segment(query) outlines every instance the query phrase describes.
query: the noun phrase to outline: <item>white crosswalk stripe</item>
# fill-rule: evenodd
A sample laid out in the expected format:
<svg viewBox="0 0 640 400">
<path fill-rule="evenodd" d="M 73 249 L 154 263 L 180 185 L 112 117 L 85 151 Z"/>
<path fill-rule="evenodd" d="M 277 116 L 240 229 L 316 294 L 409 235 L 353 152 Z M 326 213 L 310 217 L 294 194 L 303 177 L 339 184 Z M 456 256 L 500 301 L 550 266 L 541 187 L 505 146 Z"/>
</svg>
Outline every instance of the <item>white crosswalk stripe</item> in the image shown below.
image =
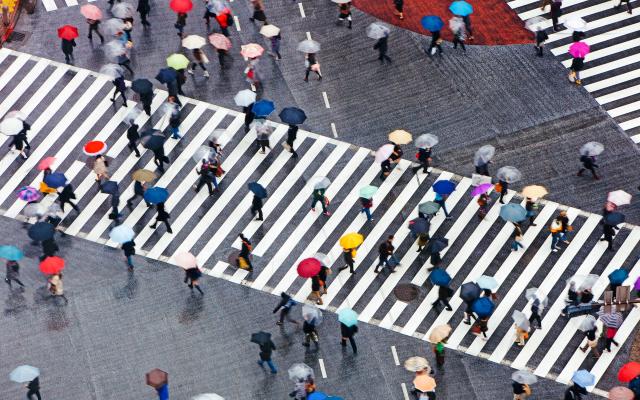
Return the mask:
<svg viewBox="0 0 640 400">
<path fill-rule="evenodd" d="M 84 4 L 94 2 L 97 0 L 87 0 L 85 2 L 79 3 L 78 0 L 43 0 L 43 4 L 47 12 L 54 11 L 66 7 L 80 6 L 84 3 Z"/>
<path fill-rule="evenodd" d="M 135 228 L 138 253 L 152 259 L 171 262 L 178 252 L 191 251 L 207 274 L 275 294 L 285 291 L 306 302 L 311 290 L 310 281 L 297 276 L 297 263 L 319 251 L 327 254 L 334 268 L 321 308 L 331 310 L 349 307 L 359 312 L 359 320 L 428 340 L 432 328 L 445 322 L 455 325 L 447 346 L 493 361 L 533 370 L 539 375 L 565 382 L 575 368 L 588 368 L 601 380 L 618 353 L 617 349 L 593 363 L 573 344 L 580 318 L 568 319 L 560 315 L 565 304 L 565 282 L 573 270 L 577 274 L 597 273 L 600 277 L 593 290 L 597 298 L 605 291 L 608 273 L 637 257 L 640 229 L 621 226 L 618 251 L 606 253 L 606 242 L 600 242 L 600 216 L 569 208 L 567 213 L 575 228 L 570 242 L 557 253 L 550 249 L 549 222 L 563 206 L 544 201 L 533 226 L 527 226 L 523 236 L 524 251 L 509 251 L 514 226 L 498 217 L 501 206 L 496 200 L 483 220 L 477 219 L 477 199 L 470 196 L 471 180 L 435 169 L 430 176 L 410 171 L 413 164 L 403 159 L 383 182 L 379 181 L 379 164 L 375 163 L 369 149 L 356 148 L 332 138 L 300 130 L 295 146 L 301 158 L 295 159 L 279 145 L 288 126 L 270 122 L 275 128 L 270 138 L 272 150 L 266 154 L 256 152 L 255 131 L 243 132 L 244 114 L 185 98 L 180 140 L 167 139 L 164 149 L 172 161 L 154 183 L 171 191 L 165 207 L 171 214 L 172 233 L 148 228 L 156 213 L 137 198 L 130 212 L 124 205 L 134 190 L 130 176 L 138 168 L 156 169 L 148 151 L 140 146 L 141 158 L 125 150 L 129 108 L 109 106 L 108 80 L 93 73 L 8 50 L 1 50 L 0 65 L 12 79 L 0 88 L 0 112 L 21 109 L 33 123 L 29 133 L 33 149 L 28 160 L 17 160 L 15 153 L 0 154 L 3 182 L 0 192 L 0 213 L 17 219 L 26 204 L 13 196 L 24 185 L 38 186 L 43 176 L 34 168 L 43 156 L 56 155 L 56 170 L 64 172 L 74 187 L 80 213 L 65 209 L 62 227 L 67 233 L 118 248 L 107 236 L 112 225 L 109 195 L 98 191 L 93 172 L 86 166 L 81 144 L 94 139 L 108 142 L 113 180 L 119 182 L 121 194 L 119 208 L 125 215 L 122 222 Z M 450 245 L 441 252 L 443 267 L 451 276 L 454 290 L 486 273 L 497 278 L 499 302 L 488 324 L 487 340 L 473 336 L 460 320 L 462 300 L 456 293 L 450 301 L 453 311 L 435 312 L 432 305 L 438 292 L 429 282 L 430 261 L 426 251 L 418 252 L 414 236 L 409 233 L 408 222 L 416 217 L 418 204 L 434 199 L 433 183 L 437 180 L 453 180 L 458 186 L 445 202 L 454 219 L 447 221 L 441 211 L 431 219 L 430 236 L 447 238 Z M 209 196 L 206 190 L 191 192 L 198 178 L 192 154 L 218 129 L 223 129 L 223 168 L 226 172 L 219 180 L 220 190 Z M 542 329 L 534 330 L 525 346 L 514 350 L 510 314 L 517 309 L 529 316 L 531 303 L 523 299 L 525 289 L 535 286 L 549 298 L 550 307 L 543 313 Z M 314 176 L 329 176 L 331 183 L 325 194 L 331 200 L 329 217 L 309 210 L 311 190 L 306 181 Z M 360 232 L 366 237 L 356 256 L 355 274 L 335 269 L 343 263 L 339 238 L 349 232 Z M 373 273 L 378 260 L 377 245 L 392 233 L 400 264 L 394 272 Z M 167 92 L 156 90 L 149 117 L 143 113 L 135 121 L 142 131 L 152 127 L 163 131 L 169 121 L 159 114 Z M 234 267 L 238 236 L 242 231 L 254 246 L 253 273 Z M 252 197 L 246 185 L 256 180 L 270 192 L 263 205 L 264 221 L 255 221 L 249 210 Z M 401 302 L 393 296 L 395 286 L 406 281 L 422 287 L 424 294 L 416 303 Z M 373 198 L 374 221 L 369 222 L 360 211 L 359 189 L 368 184 L 379 186 Z M 633 307 L 615 339 L 620 343 L 627 341 L 640 319 L 640 311 Z M 44 81 L 32 97 L 23 95 L 36 79 Z M 524 202 L 516 193 L 508 192 L 505 202 Z M 640 262 L 631 269 L 630 284 L 640 272 Z M 45 206 L 53 203 L 57 196 L 48 194 L 42 201 Z M 619 115 L 630 113 L 621 109 Z"/>
</svg>

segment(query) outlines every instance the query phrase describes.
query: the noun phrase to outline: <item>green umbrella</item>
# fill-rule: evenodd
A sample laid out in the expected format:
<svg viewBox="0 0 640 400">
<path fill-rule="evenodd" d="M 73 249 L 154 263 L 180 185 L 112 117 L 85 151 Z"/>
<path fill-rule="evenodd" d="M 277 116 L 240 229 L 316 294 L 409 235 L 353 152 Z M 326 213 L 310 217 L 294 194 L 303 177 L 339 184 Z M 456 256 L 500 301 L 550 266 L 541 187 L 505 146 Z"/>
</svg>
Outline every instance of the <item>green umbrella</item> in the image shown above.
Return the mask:
<svg viewBox="0 0 640 400">
<path fill-rule="evenodd" d="M 427 201 L 429 202 L 421 203 L 419 206 L 419 212 L 425 214 L 433 214 L 437 213 L 440 208 L 439 204 L 432 201 Z"/>
<path fill-rule="evenodd" d="M 359 193 L 360 197 L 368 199 L 371 199 L 378 189 L 378 187 L 370 185 L 368 185 L 361 188 Z"/>
<path fill-rule="evenodd" d="M 172 68 L 176 70 L 185 69 L 189 66 L 190 62 L 189 61 L 184 55 L 175 53 L 169 56 L 166 61 L 167 61 L 167 66 Z"/>
</svg>

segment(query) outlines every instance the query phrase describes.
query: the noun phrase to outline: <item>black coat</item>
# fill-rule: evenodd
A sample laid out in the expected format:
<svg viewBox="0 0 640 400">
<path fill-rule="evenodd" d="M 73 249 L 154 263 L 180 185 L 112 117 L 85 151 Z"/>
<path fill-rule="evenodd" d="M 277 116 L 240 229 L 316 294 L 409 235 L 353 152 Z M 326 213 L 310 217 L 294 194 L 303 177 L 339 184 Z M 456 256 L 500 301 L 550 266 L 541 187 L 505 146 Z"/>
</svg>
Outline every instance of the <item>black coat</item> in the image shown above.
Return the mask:
<svg viewBox="0 0 640 400">
<path fill-rule="evenodd" d="M 157 207 L 157 218 L 156 216 L 157 221 L 166 221 L 170 218 L 170 214 L 164 209 L 164 206 L 160 206 L 160 204 L 158 204 Z"/>
<path fill-rule="evenodd" d="M 127 242 L 122 245 L 122 248 L 124 252 L 125 256 L 129 256 L 134 255 L 136 254 L 135 249 L 135 243 L 132 239 L 131 241 Z"/>
<path fill-rule="evenodd" d="M 59 249 L 59 248 L 56 242 L 52 239 L 49 239 L 42 242 L 42 247 L 43 253 L 47 256 L 53 256 Z"/>
<path fill-rule="evenodd" d="M 117 90 L 124 94 L 127 90 L 127 87 L 125 82 L 124 77 L 120 76 L 113 80 L 113 83 Z"/>
<path fill-rule="evenodd" d="M 287 133 L 287 137 L 286 142 L 288 143 L 292 143 L 296 140 L 297 136 L 298 126 L 294 125 L 290 125 L 288 130 Z"/>
<path fill-rule="evenodd" d="M 340 323 L 341 335 L 342 337 L 347 338 L 353 337 L 358 331 L 357 325 L 356 325 L 349 327 L 342 323 Z"/>
<path fill-rule="evenodd" d="M 252 208 L 255 209 L 261 209 L 263 204 L 262 199 L 259 197 L 255 195 L 253 197 L 252 204 Z"/>
<path fill-rule="evenodd" d="M 73 47 L 77 46 L 75 42 L 72 38 L 72 40 L 68 40 L 62 39 L 61 44 L 61 48 L 64 54 L 71 54 L 73 51 Z"/>
<path fill-rule="evenodd" d="M 137 11 L 142 14 L 145 14 L 149 12 L 150 10 L 149 0 L 139 0 L 138 2 Z"/>
<path fill-rule="evenodd" d="M 374 45 L 374 49 L 376 49 L 381 53 L 386 53 L 388 49 L 388 38 L 389 37 L 385 36 L 377 40 L 376 44 Z"/>
<path fill-rule="evenodd" d="M 261 360 L 266 361 L 271 359 L 272 351 L 276 349 L 275 345 L 271 340 L 267 343 L 263 343 L 265 344 L 260 345 L 260 356 Z"/>
<path fill-rule="evenodd" d="M 197 268 L 190 268 L 185 270 L 185 273 L 186 277 L 193 281 L 195 281 L 199 279 L 202 275 L 202 274 L 199 268 L 195 267 Z"/>
<path fill-rule="evenodd" d="M 67 184 L 60 193 L 59 196 L 59 200 L 62 202 L 67 202 L 71 200 L 71 199 L 75 199 L 76 197 L 73 191 L 73 186 L 72 188 L 71 184 Z"/>
<path fill-rule="evenodd" d="M 133 124 L 128 128 L 127 133 L 127 138 L 129 142 L 133 143 L 137 143 L 137 142 L 140 138 L 138 130 L 138 126 L 137 124 Z"/>
<path fill-rule="evenodd" d="M 134 194 L 143 196 L 145 191 L 144 187 L 141 182 L 135 181 L 134 186 Z"/>
<path fill-rule="evenodd" d="M 446 286 L 439 286 L 438 289 L 438 298 L 441 299 L 446 299 L 452 296 L 454 292 L 450 287 Z"/>
<path fill-rule="evenodd" d="M 27 137 L 25 132 L 24 130 L 19 133 L 18 134 L 11 137 L 11 142 L 10 142 L 8 147 L 10 147 L 14 146 L 17 150 L 21 150 L 23 149 L 23 145 L 28 145 Z"/>
</svg>

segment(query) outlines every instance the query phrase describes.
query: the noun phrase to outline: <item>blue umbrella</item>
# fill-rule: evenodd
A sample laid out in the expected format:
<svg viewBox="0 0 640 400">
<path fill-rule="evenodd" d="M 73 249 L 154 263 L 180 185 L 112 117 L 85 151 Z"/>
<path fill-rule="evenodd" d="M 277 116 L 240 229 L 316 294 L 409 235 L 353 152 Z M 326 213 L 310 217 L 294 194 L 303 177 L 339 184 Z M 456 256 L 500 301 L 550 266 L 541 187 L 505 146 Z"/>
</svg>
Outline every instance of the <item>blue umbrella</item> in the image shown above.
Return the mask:
<svg viewBox="0 0 640 400">
<path fill-rule="evenodd" d="M 430 15 L 422 17 L 421 22 L 422 27 L 426 30 L 430 31 L 431 32 L 440 31 L 444 24 L 443 20 L 440 17 L 432 15 Z"/>
<path fill-rule="evenodd" d="M 588 371 L 583 369 L 584 370 L 579 370 L 574 373 L 571 380 L 576 384 L 584 388 L 591 386 L 595 384 L 595 376 Z"/>
<path fill-rule="evenodd" d="M 135 234 L 132 228 L 123 224 L 122 224 L 115 227 L 110 231 L 109 236 L 111 240 L 117 243 L 126 243 L 132 240 Z"/>
<path fill-rule="evenodd" d="M 256 182 L 252 182 L 248 184 L 248 186 L 249 190 L 255 194 L 258 197 L 263 199 L 267 197 L 268 195 L 266 190 L 263 186 Z"/>
<path fill-rule="evenodd" d="M 482 297 L 474 301 L 472 305 L 472 311 L 481 318 L 490 316 L 494 310 L 495 306 L 493 302 L 487 297 Z"/>
<path fill-rule="evenodd" d="M 10 245 L 2 245 L 4 246 L 0 246 L 0 258 L 1 258 L 12 261 L 17 261 L 23 258 L 24 255 L 22 251 L 18 248 L 14 246 Z"/>
<path fill-rule="evenodd" d="M 470 4 L 465 1 L 459 0 L 461 1 L 455 1 L 450 5 L 449 9 L 454 15 L 463 16 L 463 17 L 472 14 L 473 10 L 473 8 L 471 4 Z"/>
<path fill-rule="evenodd" d="M 417 235 L 425 233 L 428 233 L 430 225 L 428 221 L 424 218 L 416 218 L 410 222 L 409 228 L 411 232 Z"/>
<path fill-rule="evenodd" d="M 440 180 L 433 184 L 432 189 L 437 193 L 443 195 L 447 195 L 452 193 L 455 189 L 456 185 L 454 182 L 447 180 Z"/>
<path fill-rule="evenodd" d="M 331 396 L 327 398 L 325 399 L 327 400 L 345 400 L 341 397 L 335 396 Z"/>
<path fill-rule="evenodd" d="M 442 286 L 446 286 L 451 282 L 451 278 L 448 273 L 444 270 L 440 268 L 434 268 L 431 272 L 429 276 L 429 277 L 431 281 L 434 285 Z"/>
<path fill-rule="evenodd" d="M 356 312 L 351 309 L 345 308 L 346 309 L 341 309 L 338 313 L 338 321 L 349 327 L 356 325 L 358 321 L 358 316 Z"/>
<path fill-rule="evenodd" d="M 500 210 L 500 217 L 507 221 L 516 223 L 522 221 L 526 219 L 527 212 L 524 207 L 519 204 L 510 203 L 502 206 Z"/>
<path fill-rule="evenodd" d="M 328 397 L 325 393 L 317 391 L 314 392 L 309 394 L 306 398 L 308 400 L 326 400 L 329 398 Z"/>
<path fill-rule="evenodd" d="M 280 112 L 279 116 L 281 120 L 285 123 L 295 125 L 303 124 L 307 117 L 305 113 L 302 109 L 295 107 L 286 107 Z"/>
<path fill-rule="evenodd" d="M 253 104 L 252 108 L 252 112 L 258 117 L 266 117 L 270 114 L 275 110 L 275 105 L 273 101 L 263 99 L 258 101 Z"/>
<path fill-rule="evenodd" d="M 103 193 L 105 193 L 113 195 L 117 195 L 119 192 L 119 188 L 117 182 L 113 181 L 105 181 L 107 182 L 101 184 L 100 188 Z"/>
<path fill-rule="evenodd" d="M 144 200 L 152 204 L 156 204 L 165 202 L 168 199 L 169 193 L 167 189 L 160 187 L 153 187 L 146 190 L 144 194 Z"/>
<path fill-rule="evenodd" d="M 50 174 L 49 174 L 44 177 L 44 181 L 46 185 L 52 188 L 56 188 L 65 186 L 67 179 L 63 173 L 58 172 L 54 172 Z"/>
<path fill-rule="evenodd" d="M 53 238 L 55 233 L 55 229 L 53 225 L 49 223 L 45 222 L 37 222 L 29 228 L 28 232 L 28 236 L 33 240 L 38 241 L 42 241 Z"/>
<path fill-rule="evenodd" d="M 611 284 L 618 285 L 622 285 L 629 275 L 628 271 L 624 269 L 616 269 L 608 275 Z"/>
<path fill-rule="evenodd" d="M 155 79 L 164 84 L 168 83 L 177 79 L 177 71 L 171 68 L 162 68 L 158 73 Z"/>
</svg>

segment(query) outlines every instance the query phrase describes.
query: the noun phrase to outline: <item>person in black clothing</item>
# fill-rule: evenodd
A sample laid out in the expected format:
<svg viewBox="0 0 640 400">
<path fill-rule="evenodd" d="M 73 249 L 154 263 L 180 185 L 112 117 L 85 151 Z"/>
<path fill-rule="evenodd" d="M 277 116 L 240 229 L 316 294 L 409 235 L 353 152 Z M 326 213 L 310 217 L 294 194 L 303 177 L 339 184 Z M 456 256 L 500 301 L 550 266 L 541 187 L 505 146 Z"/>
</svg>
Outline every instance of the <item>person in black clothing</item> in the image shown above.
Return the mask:
<svg viewBox="0 0 640 400">
<path fill-rule="evenodd" d="M 113 81 L 115 88 L 111 101 L 115 103 L 116 97 L 118 93 L 119 92 L 120 92 L 123 100 L 123 106 L 127 108 L 127 100 L 126 95 L 127 87 L 123 75 L 122 77 L 121 75 L 116 78 Z"/>
<path fill-rule="evenodd" d="M 238 257 L 243 259 L 246 262 L 248 271 L 253 271 L 253 267 L 251 261 L 251 251 L 252 249 L 251 242 L 240 232 L 239 237 L 241 241 L 241 250 Z M 238 262 L 239 264 L 239 259 Z"/>
<path fill-rule="evenodd" d="M 206 159 L 202 159 L 202 164 L 199 170 L 196 170 L 199 176 L 199 180 L 195 188 L 196 193 L 205 185 L 207 186 L 210 197 L 214 194 L 214 189 L 212 185 L 214 181 L 213 178 L 213 172 L 210 165 Z M 217 190 L 217 184 L 216 187 Z"/>
<path fill-rule="evenodd" d="M 428 168 L 430 167 L 431 155 L 431 148 L 420 148 L 416 156 L 418 161 L 420 165 L 412 168 L 413 172 L 416 173 L 422 168 L 424 173 L 428 175 L 429 173 Z"/>
<path fill-rule="evenodd" d="M 128 142 L 127 147 L 133 152 L 134 152 L 136 157 L 140 158 L 140 153 L 137 147 L 139 142 L 140 138 L 138 130 L 139 126 L 132 121 L 131 125 L 127 131 L 127 136 Z"/>
<path fill-rule="evenodd" d="M 70 40 L 62 39 L 61 46 L 61 48 L 65 56 L 65 61 L 67 64 L 71 64 L 71 60 L 73 60 L 74 59 L 73 54 L 73 49 L 76 45 L 74 38 Z"/>
<path fill-rule="evenodd" d="M 403 20 L 404 18 L 403 9 L 404 1 L 402 0 L 393 0 L 394 5 L 395 9 L 394 11 L 394 15 L 398 16 L 400 20 Z"/>
<path fill-rule="evenodd" d="M 39 377 L 37 377 L 31 381 L 26 385 L 25 385 L 28 390 L 27 395 L 27 399 L 32 400 L 33 400 L 33 396 L 35 396 L 37 400 L 41 400 L 41 396 L 39 391 L 40 389 L 39 381 Z"/>
<path fill-rule="evenodd" d="M 283 291 L 281 294 L 281 300 L 273 311 L 274 314 L 280 311 L 279 321 L 275 323 L 278 325 L 282 325 L 285 319 L 290 322 L 294 323 L 298 326 L 299 322 L 291 317 L 290 314 L 291 309 L 298 303 L 291 298 L 292 297 Z"/>
<path fill-rule="evenodd" d="M 294 143 L 297 137 L 298 126 L 290 124 L 287 132 L 287 136 L 286 143 L 289 147 L 289 150 L 292 155 L 293 159 L 298 157 L 298 155 L 294 149 Z"/>
<path fill-rule="evenodd" d="M 26 132 L 21 132 L 16 135 L 12 136 L 8 147 L 11 148 L 12 146 L 19 151 L 22 158 L 27 159 L 28 157 L 25 151 L 31 148 L 27 140 Z"/>
<path fill-rule="evenodd" d="M 388 50 L 388 34 L 385 35 L 385 36 L 379 39 L 378 39 L 373 48 L 379 52 L 378 60 L 383 64 L 385 60 L 390 63 L 392 62 L 391 58 L 386 54 Z"/>
<path fill-rule="evenodd" d="M 258 215 L 256 219 L 258 221 L 263 221 L 263 217 L 262 206 L 263 205 L 262 198 L 254 194 L 252 202 L 251 210 L 253 217 L 257 213 Z"/>
<path fill-rule="evenodd" d="M 119 211 L 120 194 L 116 192 L 116 194 L 111 195 L 111 200 L 112 212 L 108 215 L 109 218 L 114 220 L 115 224 L 115 225 L 119 225 L 122 215 Z"/>
<path fill-rule="evenodd" d="M 614 251 L 613 240 L 616 233 L 615 231 L 620 228 L 608 224 L 604 224 L 603 227 L 603 233 L 604 237 L 598 240 L 603 241 L 607 241 L 608 243 L 608 250 L 613 251 Z"/>
<path fill-rule="evenodd" d="M 17 261 L 8 260 L 6 263 L 6 272 L 5 281 L 12 289 L 12 280 L 19 284 L 22 289 L 25 285 L 20 281 L 19 276 L 19 269 L 20 267 Z"/>
<path fill-rule="evenodd" d="M 177 20 L 174 26 L 178 31 L 177 34 L 181 39 L 184 35 L 183 32 L 185 25 L 186 27 L 186 22 L 187 14 L 185 13 L 178 13 L 177 16 Z"/>
<path fill-rule="evenodd" d="M 144 200 L 144 195 L 146 188 L 146 183 L 144 182 L 134 181 L 134 195 L 130 198 L 127 201 L 127 208 L 131 211 L 133 211 L 133 201 L 138 197 L 142 197 Z M 145 200 L 146 205 L 147 207 L 151 207 L 151 203 L 150 203 Z"/>
<path fill-rule="evenodd" d="M 385 241 L 380 244 L 378 249 L 379 251 L 379 261 L 374 270 L 374 273 L 378 273 L 380 272 L 379 268 L 384 266 L 386 264 L 390 268 L 391 272 L 395 272 L 393 267 L 390 267 L 388 263 L 388 259 L 393 255 L 394 247 L 392 243 L 395 236 L 391 235 Z"/>
<path fill-rule="evenodd" d="M 317 349 L 319 341 L 318 333 L 316 329 L 316 322 L 315 318 L 311 318 L 305 314 L 303 324 L 303 333 L 305 334 L 305 338 L 302 346 L 308 347 L 310 346 L 310 342 L 313 341 Z"/>
<path fill-rule="evenodd" d="M 138 4 L 137 9 L 140 15 L 142 25 L 146 27 L 146 26 L 150 26 L 150 24 L 147 19 L 148 13 L 149 15 L 150 9 L 149 0 L 138 0 Z"/>
<path fill-rule="evenodd" d="M 79 212 L 79 207 L 70 200 L 76 198 L 76 197 L 73 191 L 73 188 L 71 184 L 66 184 L 59 194 L 58 197 L 58 202 L 59 200 L 61 210 L 64 211 L 64 207 L 65 203 L 70 204 L 73 209 L 77 212 Z"/>
<path fill-rule="evenodd" d="M 431 56 L 435 54 L 434 49 L 437 48 L 437 53 L 442 56 L 443 50 L 441 44 L 442 42 L 440 29 L 436 31 L 433 31 L 432 34 L 431 41 L 429 47 L 425 50 L 428 56 Z"/>
<path fill-rule="evenodd" d="M 260 355 L 259 353 L 260 359 L 256 362 L 262 367 L 265 362 L 266 362 L 270 369 L 272 374 L 277 374 L 277 369 L 271 358 L 272 358 L 272 351 L 277 349 L 273 341 L 269 340 L 269 341 L 261 344 L 260 347 Z"/>
<path fill-rule="evenodd" d="M 164 173 L 165 171 L 163 164 L 166 163 L 164 162 L 169 163 L 169 158 L 165 155 L 164 151 L 164 147 L 159 147 L 161 148 L 155 149 L 153 150 L 154 156 L 154 162 L 158 167 L 159 170 Z"/>
<path fill-rule="evenodd" d="M 153 98 L 153 92 L 147 92 L 149 93 L 145 93 L 139 94 L 140 102 L 142 103 L 143 109 L 148 116 L 151 116 L 151 106 Z M 176 101 L 178 101 L 177 99 L 176 97 Z"/>
<path fill-rule="evenodd" d="M 530 226 L 536 226 L 536 224 L 534 223 L 536 216 L 535 206 L 536 202 L 532 199 L 530 198 L 526 198 L 525 209 L 527 212 L 526 216 L 528 217 Z"/>
<path fill-rule="evenodd" d="M 632 14 L 632 7 L 630 3 L 630 0 L 620 0 L 620 3 L 614 8 L 617 10 L 619 10 L 622 5 L 622 3 L 626 3 L 627 8 L 627 12 L 630 14 Z"/>
<path fill-rule="evenodd" d="M 432 252 L 430 256 L 430 262 L 432 266 L 433 267 L 428 268 L 428 271 L 430 271 L 434 269 L 436 267 L 441 264 L 442 260 L 441 257 L 440 252 Z"/>
<path fill-rule="evenodd" d="M 562 8 L 562 0 L 553 0 L 551 4 L 551 14 L 554 32 L 556 32 L 560 30 L 558 26 L 558 20 L 562 13 L 561 6 Z"/>
<path fill-rule="evenodd" d="M 502 204 L 504 204 L 503 197 L 507 194 L 508 190 L 509 183 L 507 181 L 503 180 L 499 180 L 498 184 L 499 184 L 501 188 L 500 191 L 500 195 L 499 202 Z"/>
<path fill-rule="evenodd" d="M 577 86 L 581 85 L 580 72 L 583 69 L 584 65 L 584 58 L 582 57 L 575 57 L 572 59 L 572 63 L 570 67 L 571 72 L 570 73 L 570 78 L 573 77 L 574 81 L 574 82 Z"/>
<path fill-rule="evenodd" d="M 472 309 L 472 307 L 473 301 L 464 301 L 465 303 L 465 307 L 464 314 L 466 318 L 463 322 L 464 324 L 471 325 L 471 319 L 472 317 L 475 322 L 477 319 Z"/>
<path fill-rule="evenodd" d="M 159 203 L 157 205 L 156 204 L 157 214 L 155 222 L 151 225 L 150 224 L 150 228 L 155 229 L 158 222 L 164 222 L 165 225 L 168 233 L 172 234 L 173 233 L 171 229 L 171 227 L 169 223 L 170 215 L 165 209 L 164 207 L 164 203 Z"/>
<path fill-rule="evenodd" d="M 134 265 L 132 261 L 133 254 L 134 256 L 135 254 L 135 242 L 132 240 L 123 244 L 122 243 L 122 248 L 127 261 L 128 268 L 129 272 L 134 270 Z"/>
<path fill-rule="evenodd" d="M 564 400 L 581 400 L 584 398 L 581 396 L 589 394 L 585 388 L 574 383 L 573 386 L 569 387 L 565 392 Z"/>
<path fill-rule="evenodd" d="M 346 340 L 348 339 L 351 345 L 354 354 L 357 354 L 357 347 L 354 338 L 354 336 L 358 331 L 357 325 L 352 325 L 354 326 L 349 327 L 343 323 L 340 323 L 341 333 L 341 345 L 343 348 L 346 347 Z"/>
<path fill-rule="evenodd" d="M 102 34 L 100 33 L 99 29 L 99 25 L 101 22 L 100 20 L 96 20 L 88 19 L 86 20 L 89 26 L 89 31 L 88 36 L 89 40 L 92 40 L 92 34 L 95 30 L 95 32 L 101 40 L 101 44 L 104 44 L 104 38 Z"/>
<path fill-rule="evenodd" d="M 59 250 L 59 248 L 57 244 L 53 238 L 42 241 L 42 243 L 41 243 L 43 255 L 39 257 L 41 262 L 42 261 L 46 258 L 51 256 L 55 256 L 55 255 Z"/>
<path fill-rule="evenodd" d="M 468 34 L 469 38 L 469 40 L 474 40 L 472 26 L 471 27 L 471 22 L 470 15 L 467 15 L 462 17 L 463 23 L 464 21 L 465 28 Z"/>
<path fill-rule="evenodd" d="M 536 33 L 536 39 L 535 37 L 536 43 L 534 47 L 535 47 L 537 54 L 538 57 L 543 57 L 543 50 L 544 42 L 549 38 L 548 35 L 544 29 L 539 29 Z"/>
<path fill-rule="evenodd" d="M 578 42 L 585 38 L 587 34 L 581 31 L 573 31 L 572 36 L 572 41 L 574 42 Z"/>
<path fill-rule="evenodd" d="M 475 171 L 478 175 L 479 174 L 486 176 L 490 176 L 489 169 L 489 165 L 491 162 L 492 161 L 489 161 L 485 162 L 475 166 Z"/>
<path fill-rule="evenodd" d="M 250 125 L 253 121 L 255 117 L 255 115 L 252 110 L 253 104 L 255 103 L 251 103 L 251 104 L 245 107 L 243 107 L 243 112 L 245 115 L 244 123 L 245 133 L 248 133 L 250 129 Z"/>
<path fill-rule="evenodd" d="M 512 381 L 512 386 L 514 397 L 515 400 L 524 399 L 527 397 L 525 387 L 528 385 L 520 383 L 519 383 L 515 381 Z M 525 395 L 524 397 L 521 395 Z"/>
<path fill-rule="evenodd" d="M 593 156 L 584 155 L 579 158 L 583 165 L 583 167 L 578 171 L 577 176 L 582 176 L 583 172 L 586 170 L 590 170 L 592 174 L 594 180 L 598 180 L 600 179 L 597 174 L 595 170 L 595 169 L 599 167 L 595 162 L 596 162 L 596 158 Z"/>
<path fill-rule="evenodd" d="M 185 270 L 185 274 L 184 283 L 187 283 L 192 293 L 194 288 L 194 287 L 199 291 L 202 296 L 204 294 L 199 285 L 198 279 L 203 275 L 199 268 L 197 267 L 190 268 Z"/>
<path fill-rule="evenodd" d="M 540 314 L 542 309 L 543 309 L 543 305 L 541 301 L 537 298 L 533 301 L 531 308 L 531 316 L 529 317 L 529 321 L 532 328 L 541 329 L 542 329 L 541 322 L 541 318 Z M 537 326 L 534 326 L 534 321 L 537 321 Z"/>
<path fill-rule="evenodd" d="M 304 81 L 307 82 L 308 80 L 309 74 L 312 70 L 313 71 L 318 75 L 318 80 L 321 80 L 322 78 L 317 60 L 315 53 L 307 53 L 305 57 L 306 58 L 305 63 L 306 68 Z"/>
<path fill-rule="evenodd" d="M 344 249 L 343 252 L 343 257 L 345 262 L 344 266 L 339 268 L 340 271 L 345 270 L 343 269 L 349 268 L 351 274 L 355 273 L 354 272 L 354 260 L 353 255 L 354 249 Z"/>
<path fill-rule="evenodd" d="M 448 299 L 453 295 L 454 291 L 450 287 L 446 286 L 438 286 L 438 297 L 436 301 L 432 305 L 436 310 L 436 312 L 440 313 L 440 305 L 443 304 L 449 312 L 453 310 L 448 301 Z"/>
<path fill-rule="evenodd" d="M 391 160 L 392 159 L 388 158 L 382 162 L 380 168 L 381 166 L 381 171 L 380 176 L 379 176 L 381 180 L 385 180 L 386 178 L 390 173 L 392 168 L 391 165 Z"/>
</svg>

